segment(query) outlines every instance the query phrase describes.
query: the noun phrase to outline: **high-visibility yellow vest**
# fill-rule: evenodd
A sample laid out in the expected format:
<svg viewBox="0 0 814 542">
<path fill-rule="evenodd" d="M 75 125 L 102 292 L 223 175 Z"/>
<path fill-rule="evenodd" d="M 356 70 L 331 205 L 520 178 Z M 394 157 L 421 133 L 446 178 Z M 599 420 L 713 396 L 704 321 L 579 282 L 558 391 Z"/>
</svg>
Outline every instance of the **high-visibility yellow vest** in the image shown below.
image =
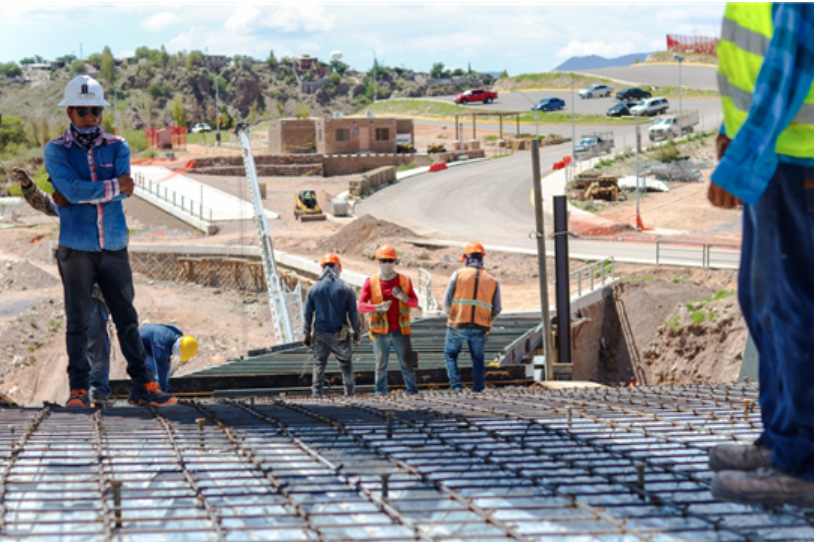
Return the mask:
<svg viewBox="0 0 814 542">
<path fill-rule="evenodd" d="M 448 327 L 463 328 L 474 326 L 487 331 L 491 329 L 492 303 L 497 286 L 497 280 L 485 270 L 478 268 L 467 267 L 457 271 L 456 286 L 449 312 Z"/>
<path fill-rule="evenodd" d="M 721 37 L 717 50 L 719 61 L 718 79 L 723 108 L 726 134 L 733 139 L 748 116 L 756 81 L 764 60 L 764 55 L 773 36 L 772 3 L 745 3 L 733 2 L 726 5 Z M 801 158 L 814 158 L 814 87 L 812 87 L 795 117 L 777 139 L 776 153 Z"/>
<path fill-rule="evenodd" d="M 385 334 L 389 333 L 389 324 L 388 313 L 374 312 L 370 314 L 370 330 L 371 334 Z M 400 300 L 393 300 L 399 303 L 398 322 L 402 335 L 411 335 L 411 320 L 410 315 L 411 309 L 405 303 Z M 384 300 L 379 275 L 370 276 L 371 303 L 375 305 L 382 303 Z M 411 286 L 409 278 L 403 274 L 398 274 L 400 286 L 405 295 L 410 295 Z"/>
</svg>

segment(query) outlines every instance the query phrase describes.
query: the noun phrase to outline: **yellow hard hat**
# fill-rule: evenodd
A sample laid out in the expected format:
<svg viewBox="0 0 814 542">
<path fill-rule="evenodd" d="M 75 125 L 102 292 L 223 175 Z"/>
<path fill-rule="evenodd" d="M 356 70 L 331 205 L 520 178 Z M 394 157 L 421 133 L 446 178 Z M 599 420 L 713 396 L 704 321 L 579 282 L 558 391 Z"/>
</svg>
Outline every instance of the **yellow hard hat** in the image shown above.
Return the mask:
<svg viewBox="0 0 814 542">
<path fill-rule="evenodd" d="M 180 354 L 181 362 L 185 364 L 187 362 L 198 353 L 198 344 L 197 340 L 193 337 L 188 335 L 183 335 L 180 340 Z"/>
</svg>

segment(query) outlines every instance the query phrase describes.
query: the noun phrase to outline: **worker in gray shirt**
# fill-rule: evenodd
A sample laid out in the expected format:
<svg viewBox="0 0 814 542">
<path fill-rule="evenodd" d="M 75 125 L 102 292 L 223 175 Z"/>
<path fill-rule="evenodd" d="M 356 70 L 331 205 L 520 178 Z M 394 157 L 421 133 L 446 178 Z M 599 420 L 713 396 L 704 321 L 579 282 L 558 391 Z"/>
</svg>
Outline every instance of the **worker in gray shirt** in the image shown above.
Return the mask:
<svg viewBox="0 0 814 542">
<path fill-rule="evenodd" d="M 458 356 L 464 342 L 468 342 L 473 365 L 473 391 L 480 392 L 485 388 L 485 366 L 484 362 L 486 337 L 491 329 L 491 323 L 502 311 L 501 295 L 498 281 L 484 269 L 485 249 L 479 242 L 472 242 L 467 245 L 461 259 L 466 265 L 451 276 L 444 299 L 444 308 L 448 315 L 448 326 L 445 344 L 445 358 L 450 385 L 453 391 L 463 391 L 462 382 L 457 363 Z"/>
<path fill-rule="evenodd" d="M 345 394 L 349 396 L 355 393 L 352 362 L 353 347 L 358 347 L 360 340 L 360 322 L 354 290 L 339 278 L 342 269 L 339 257 L 335 254 L 326 254 L 321 261 L 322 272 L 318 281 L 309 289 L 306 297 L 304 326 L 305 332 L 303 343 L 307 348 L 313 348 L 314 361 L 312 391 L 314 397 L 322 397 L 327 362 L 329 355 L 333 353 L 339 364 L 342 373 Z M 351 327 L 353 332 L 352 338 L 350 333 Z"/>
</svg>

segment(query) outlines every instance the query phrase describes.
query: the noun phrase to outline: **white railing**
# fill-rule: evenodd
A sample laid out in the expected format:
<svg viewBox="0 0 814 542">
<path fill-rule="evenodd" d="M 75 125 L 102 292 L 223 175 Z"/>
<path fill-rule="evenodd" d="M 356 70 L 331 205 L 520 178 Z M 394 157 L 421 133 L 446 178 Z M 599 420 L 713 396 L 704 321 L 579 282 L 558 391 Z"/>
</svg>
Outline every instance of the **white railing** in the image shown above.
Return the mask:
<svg viewBox="0 0 814 542">
<path fill-rule="evenodd" d="M 149 194 L 175 208 L 191 216 L 211 223 L 213 220 L 213 213 L 212 208 L 204 206 L 202 202 L 202 197 L 197 201 L 179 194 L 165 186 L 146 178 L 140 172 L 136 172 L 133 176 L 136 187 L 147 192 Z"/>
<path fill-rule="evenodd" d="M 584 288 L 585 293 L 589 293 L 593 291 L 598 287 L 603 287 L 608 282 L 613 282 L 615 279 L 615 265 L 613 256 L 588 264 L 570 272 L 569 276 L 570 290 L 573 295 L 576 291 L 576 297 L 582 297 Z"/>
</svg>

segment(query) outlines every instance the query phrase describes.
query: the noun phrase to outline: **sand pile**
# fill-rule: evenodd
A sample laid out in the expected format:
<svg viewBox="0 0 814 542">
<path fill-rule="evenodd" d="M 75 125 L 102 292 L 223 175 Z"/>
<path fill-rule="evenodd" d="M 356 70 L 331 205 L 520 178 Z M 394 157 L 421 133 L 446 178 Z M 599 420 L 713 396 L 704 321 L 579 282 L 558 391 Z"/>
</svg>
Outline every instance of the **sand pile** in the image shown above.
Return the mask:
<svg viewBox="0 0 814 542">
<path fill-rule="evenodd" d="M 0 264 L 0 291 L 14 291 L 37 290 L 59 284 L 59 280 L 37 267 L 25 261 L 17 262 L 10 261 Z"/>
</svg>

